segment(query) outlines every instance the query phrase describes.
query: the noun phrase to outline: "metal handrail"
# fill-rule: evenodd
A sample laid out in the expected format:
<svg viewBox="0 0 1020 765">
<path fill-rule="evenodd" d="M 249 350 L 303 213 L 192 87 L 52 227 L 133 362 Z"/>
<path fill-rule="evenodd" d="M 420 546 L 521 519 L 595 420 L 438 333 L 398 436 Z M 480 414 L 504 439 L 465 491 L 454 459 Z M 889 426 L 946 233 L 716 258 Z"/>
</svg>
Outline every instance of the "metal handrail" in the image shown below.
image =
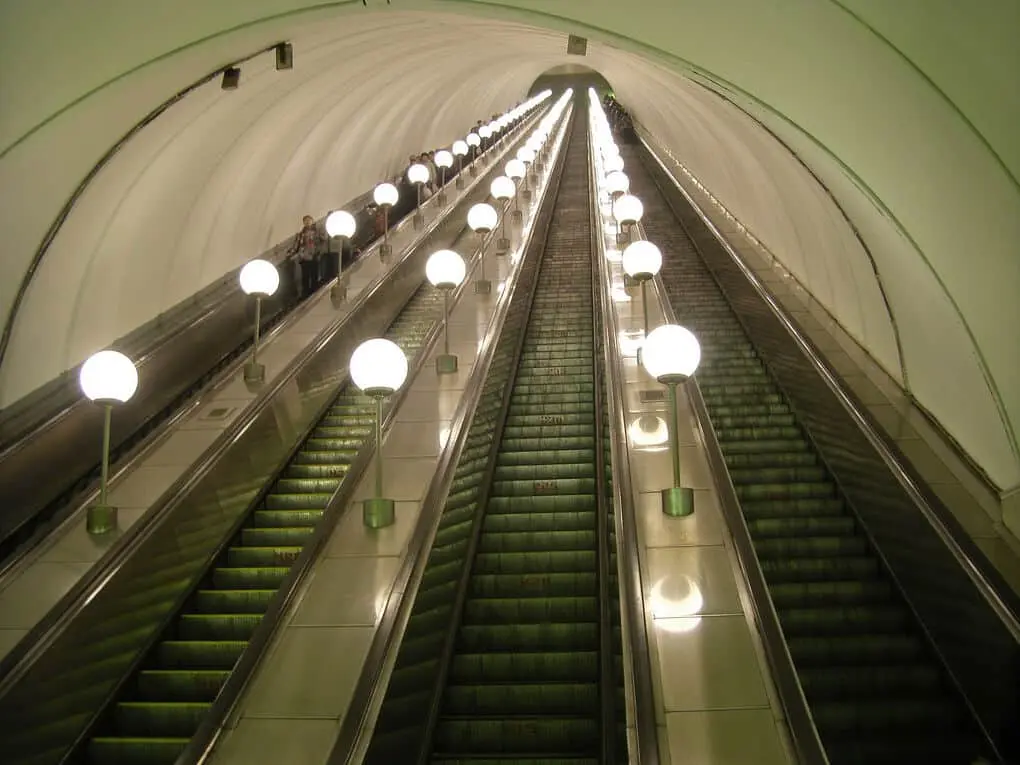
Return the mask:
<svg viewBox="0 0 1020 765">
<path fill-rule="evenodd" d="M 421 514 L 396 577 L 339 732 L 327 761 L 327 765 L 345 765 L 353 760 L 367 744 L 374 702 L 381 699 L 386 687 L 382 682 L 388 658 L 394 658 L 402 639 L 442 516 L 443 506 L 455 473 L 458 461 L 470 429 L 469 425 L 482 392 L 495 351 L 503 331 L 507 314 L 520 285 L 519 278 L 528 264 L 526 254 L 515 270 L 515 277 L 506 287 L 478 353 L 471 379 L 451 424 L 450 436 L 422 506 Z M 520 249 L 527 254 L 536 231 L 533 225 L 526 233 Z M 481 484 L 491 477 L 496 449 L 494 449 Z M 550 192 L 548 185 L 542 196 L 542 205 Z M 511 389 L 508 385 L 504 393 L 506 403 Z M 518 358 L 524 334 L 515 354 Z M 509 205 L 502 214 L 509 214 Z"/>
<path fill-rule="evenodd" d="M 606 308 L 603 298 L 604 292 L 601 276 L 603 258 L 596 258 L 601 229 L 595 208 L 598 191 L 597 183 L 593 175 L 594 164 L 590 125 L 585 125 L 585 157 L 589 220 L 589 243 L 592 256 L 590 264 L 591 278 L 590 288 L 593 315 L 592 332 L 592 369 L 595 436 L 596 531 L 598 571 L 599 639 L 599 692 L 601 707 L 600 762 L 610 765 L 616 763 L 616 682 L 613 657 L 613 635 L 610 582 L 611 570 L 610 544 L 608 522 L 607 479 L 604 448 L 606 404 L 602 392 L 613 384 L 605 381 L 605 376 L 612 376 L 617 367 L 607 361 L 605 344 Z M 584 117 L 589 117 L 591 107 L 584 109 Z"/>
<path fill-rule="evenodd" d="M 758 276 L 744 261 L 658 156 L 642 138 L 644 144 L 649 154 L 675 186 L 793 340 L 799 349 L 855 423 L 901 486 L 1009 632 L 1014 640 L 1020 642 L 1020 601 L 1009 589 L 995 586 L 987 563 L 975 559 L 965 551 L 924 489 L 906 467 L 842 383 L 837 375 L 764 286 Z"/>
<path fill-rule="evenodd" d="M 359 310 L 387 284 L 388 278 L 460 205 L 463 201 L 487 176 L 483 173 L 465 185 L 462 201 L 426 226 L 387 270 L 362 290 L 353 302 L 351 310 L 322 330 L 316 338 L 304 348 L 288 368 L 274 379 L 247 408 L 244 414 L 233 421 L 205 452 L 197 463 L 165 492 L 153 508 L 113 545 L 107 552 L 7 656 L 0 660 L 0 697 L 26 672 L 35 659 L 48 648 L 64 626 L 75 618 L 144 542 L 158 529 L 166 516 L 209 471 L 216 462 L 251 425 L 276 397 L 307 365 L 316 355 L 338 335 Z M 365 258 L 374 253 L 382 243 L 379 239 L 365 252 Z M 410 225 L 408 215 L 398 226 Z M 511 142 L 501 150 L 504 154 L 511 149 Z M 531 120 L 539 119 L 541 109 Z"/>
<path fill-rule="evenodd" d="M 619 342 L 619 324 L 616 312 L 609 303 L 611 283 L 598 205 L 598 190 L 594 163 L 589 160 L 589 177 L 591 186 L 590 209 L 595 242 L 594 257 L 600 264 L 598 297 L 603 315 L 602 330 L 603 362 L 607 371 L 606 391 L 610 428 L 617 544 L 617 569 L 621 590 L 621 614 L 628 639 L 626 644 L 630 652 L 630 663 L 625 663 L 633 686 L 636 750 L 630 754 L 638 765 L 658 765 L 662 760 L 659 749 L 653 675 L 650 649 L 649 611 L 646 606 L 644 583 L 641 571 L 635 494 L 627 435 L 623 385 L 617 361 L 622 358 Z M 589 133 L 589 152 L 592 139 Z"/>
</svg>

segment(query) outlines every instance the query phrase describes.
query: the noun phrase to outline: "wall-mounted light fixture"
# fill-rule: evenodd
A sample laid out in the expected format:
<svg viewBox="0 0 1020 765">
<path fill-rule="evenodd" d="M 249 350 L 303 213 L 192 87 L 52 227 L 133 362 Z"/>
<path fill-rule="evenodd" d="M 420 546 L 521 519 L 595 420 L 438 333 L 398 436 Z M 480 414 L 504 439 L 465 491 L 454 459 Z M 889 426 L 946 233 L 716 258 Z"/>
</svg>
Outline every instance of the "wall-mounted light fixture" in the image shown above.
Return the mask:
<svg viewBox="0 0 1020 765">
<path fill-rule="evenodd" d="M 276 65 L 276 70 L 289 70 L 293 68 L 293 49 L 291 43 L 284 42 L 279 44 L 275 47 Z"/>
</svg>

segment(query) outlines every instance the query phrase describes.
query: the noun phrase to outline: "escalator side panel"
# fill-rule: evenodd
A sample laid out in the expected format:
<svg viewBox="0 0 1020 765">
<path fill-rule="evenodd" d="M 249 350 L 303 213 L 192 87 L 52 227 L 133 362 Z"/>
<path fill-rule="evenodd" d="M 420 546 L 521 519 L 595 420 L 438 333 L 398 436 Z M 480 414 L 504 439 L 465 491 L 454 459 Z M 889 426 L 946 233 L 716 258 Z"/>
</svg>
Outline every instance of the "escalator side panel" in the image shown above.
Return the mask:
<svg viewBox="0 0 1020 765">
<path fill-rule="evenodd" d="M 1015 723 L 1020 717 L 1020 647 L 972 581 L 872 445 L 760 295 L 698 215 L 653 160 L 642 155 L 643 162 L 657 181 L 729 302 L 738 307 L 742 326 L 761 354 L 802 425 L 882 556 L 990 735 L 1011 757 L 1020 754 L 1020 734 Z"/>
<path fill-rule="evenodd" d="M 393 321 L 396 313 L 421 284 L 424 262 L 431 252 L 428 240 L 398 266 L 385 287 L 375 292 L 341 332 L 337 333 L 271 406 L 266 407 L 223 456 L 189 492 L 114 574 L 107 584 L 0 699 L 0 742 L 10 742 L 4 756 L 30 758 L 71 748 L 133 666 L 141 659 L 219 552 L 231 530 L 236 528 L 264 489 L 267 476 L 275 475 L 303 435 L 335 396 L 351 353 L 361 339 L 381 334 Z M 429 241 L 449 242 L 464 222 L 450 218 L 433 232 Z"/>
</svg>

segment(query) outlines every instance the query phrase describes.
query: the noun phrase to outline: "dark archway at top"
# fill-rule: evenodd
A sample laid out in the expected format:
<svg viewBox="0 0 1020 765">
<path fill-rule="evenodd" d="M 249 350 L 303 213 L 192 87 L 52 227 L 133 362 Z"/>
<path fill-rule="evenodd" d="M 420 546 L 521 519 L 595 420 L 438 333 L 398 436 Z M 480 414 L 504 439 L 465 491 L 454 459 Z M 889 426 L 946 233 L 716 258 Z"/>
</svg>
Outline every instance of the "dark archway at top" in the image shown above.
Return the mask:
<svg viewBox="0 0 1020 765">
<path fill-rule="evenodd" d="M 592 86 L 601 95 L 605 92 L 613 90 L 612 86 L 602 74 L 587 66 L 576 64 L 563 64 L 552 68 L 541 74 L 529 88 L 529 97 L 547 88 L 552 90 L 555 94 L 561 92 L 570 86 L 576 92 L 580 92 Z"/>
</svg>

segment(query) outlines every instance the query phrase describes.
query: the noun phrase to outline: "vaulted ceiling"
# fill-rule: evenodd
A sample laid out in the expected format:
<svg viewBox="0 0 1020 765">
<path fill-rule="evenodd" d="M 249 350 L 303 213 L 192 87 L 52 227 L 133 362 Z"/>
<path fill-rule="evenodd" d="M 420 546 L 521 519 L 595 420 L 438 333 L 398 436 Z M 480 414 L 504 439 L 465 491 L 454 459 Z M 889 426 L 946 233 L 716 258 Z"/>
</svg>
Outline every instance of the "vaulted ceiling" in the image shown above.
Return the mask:
<svg viewBox="0 0 1020 765">
<path fill-rule="evenodd" d="M 1019 4 L 1012 0 L 631 0 L 391 0 L 306 3 L 296 0 L 179 0 L 172 4 L 101 0 L 41 0 L 0 5 L 0 227 L 0 310 L 6 338 L 0 363 L 0 407 L 9 404 L 291 232 L 305 211 L 321 215 L 399 169 L 411 152 L 448 144 L 475 120 L 521 100 L 536 77 L 553 66 L 580 60 L 604 75 L 641 122 L 774 251 L 854 336 L 932 412 L 1003 490 L 1020 484 L 1016 429 L 1020 416 L 1020 171 Z M 210 73 L 286 39 L 294 44 L 295 69 L 277 73 L 268 53 L 245 62 L 238 91 L 222 92 L 217 79 L 198 86 L 133 136 L 90 178 L 101 158 L 164 101 Z M 565 55 L 565 32 L 590 38 L 585 59 Z"/>
</svg>

